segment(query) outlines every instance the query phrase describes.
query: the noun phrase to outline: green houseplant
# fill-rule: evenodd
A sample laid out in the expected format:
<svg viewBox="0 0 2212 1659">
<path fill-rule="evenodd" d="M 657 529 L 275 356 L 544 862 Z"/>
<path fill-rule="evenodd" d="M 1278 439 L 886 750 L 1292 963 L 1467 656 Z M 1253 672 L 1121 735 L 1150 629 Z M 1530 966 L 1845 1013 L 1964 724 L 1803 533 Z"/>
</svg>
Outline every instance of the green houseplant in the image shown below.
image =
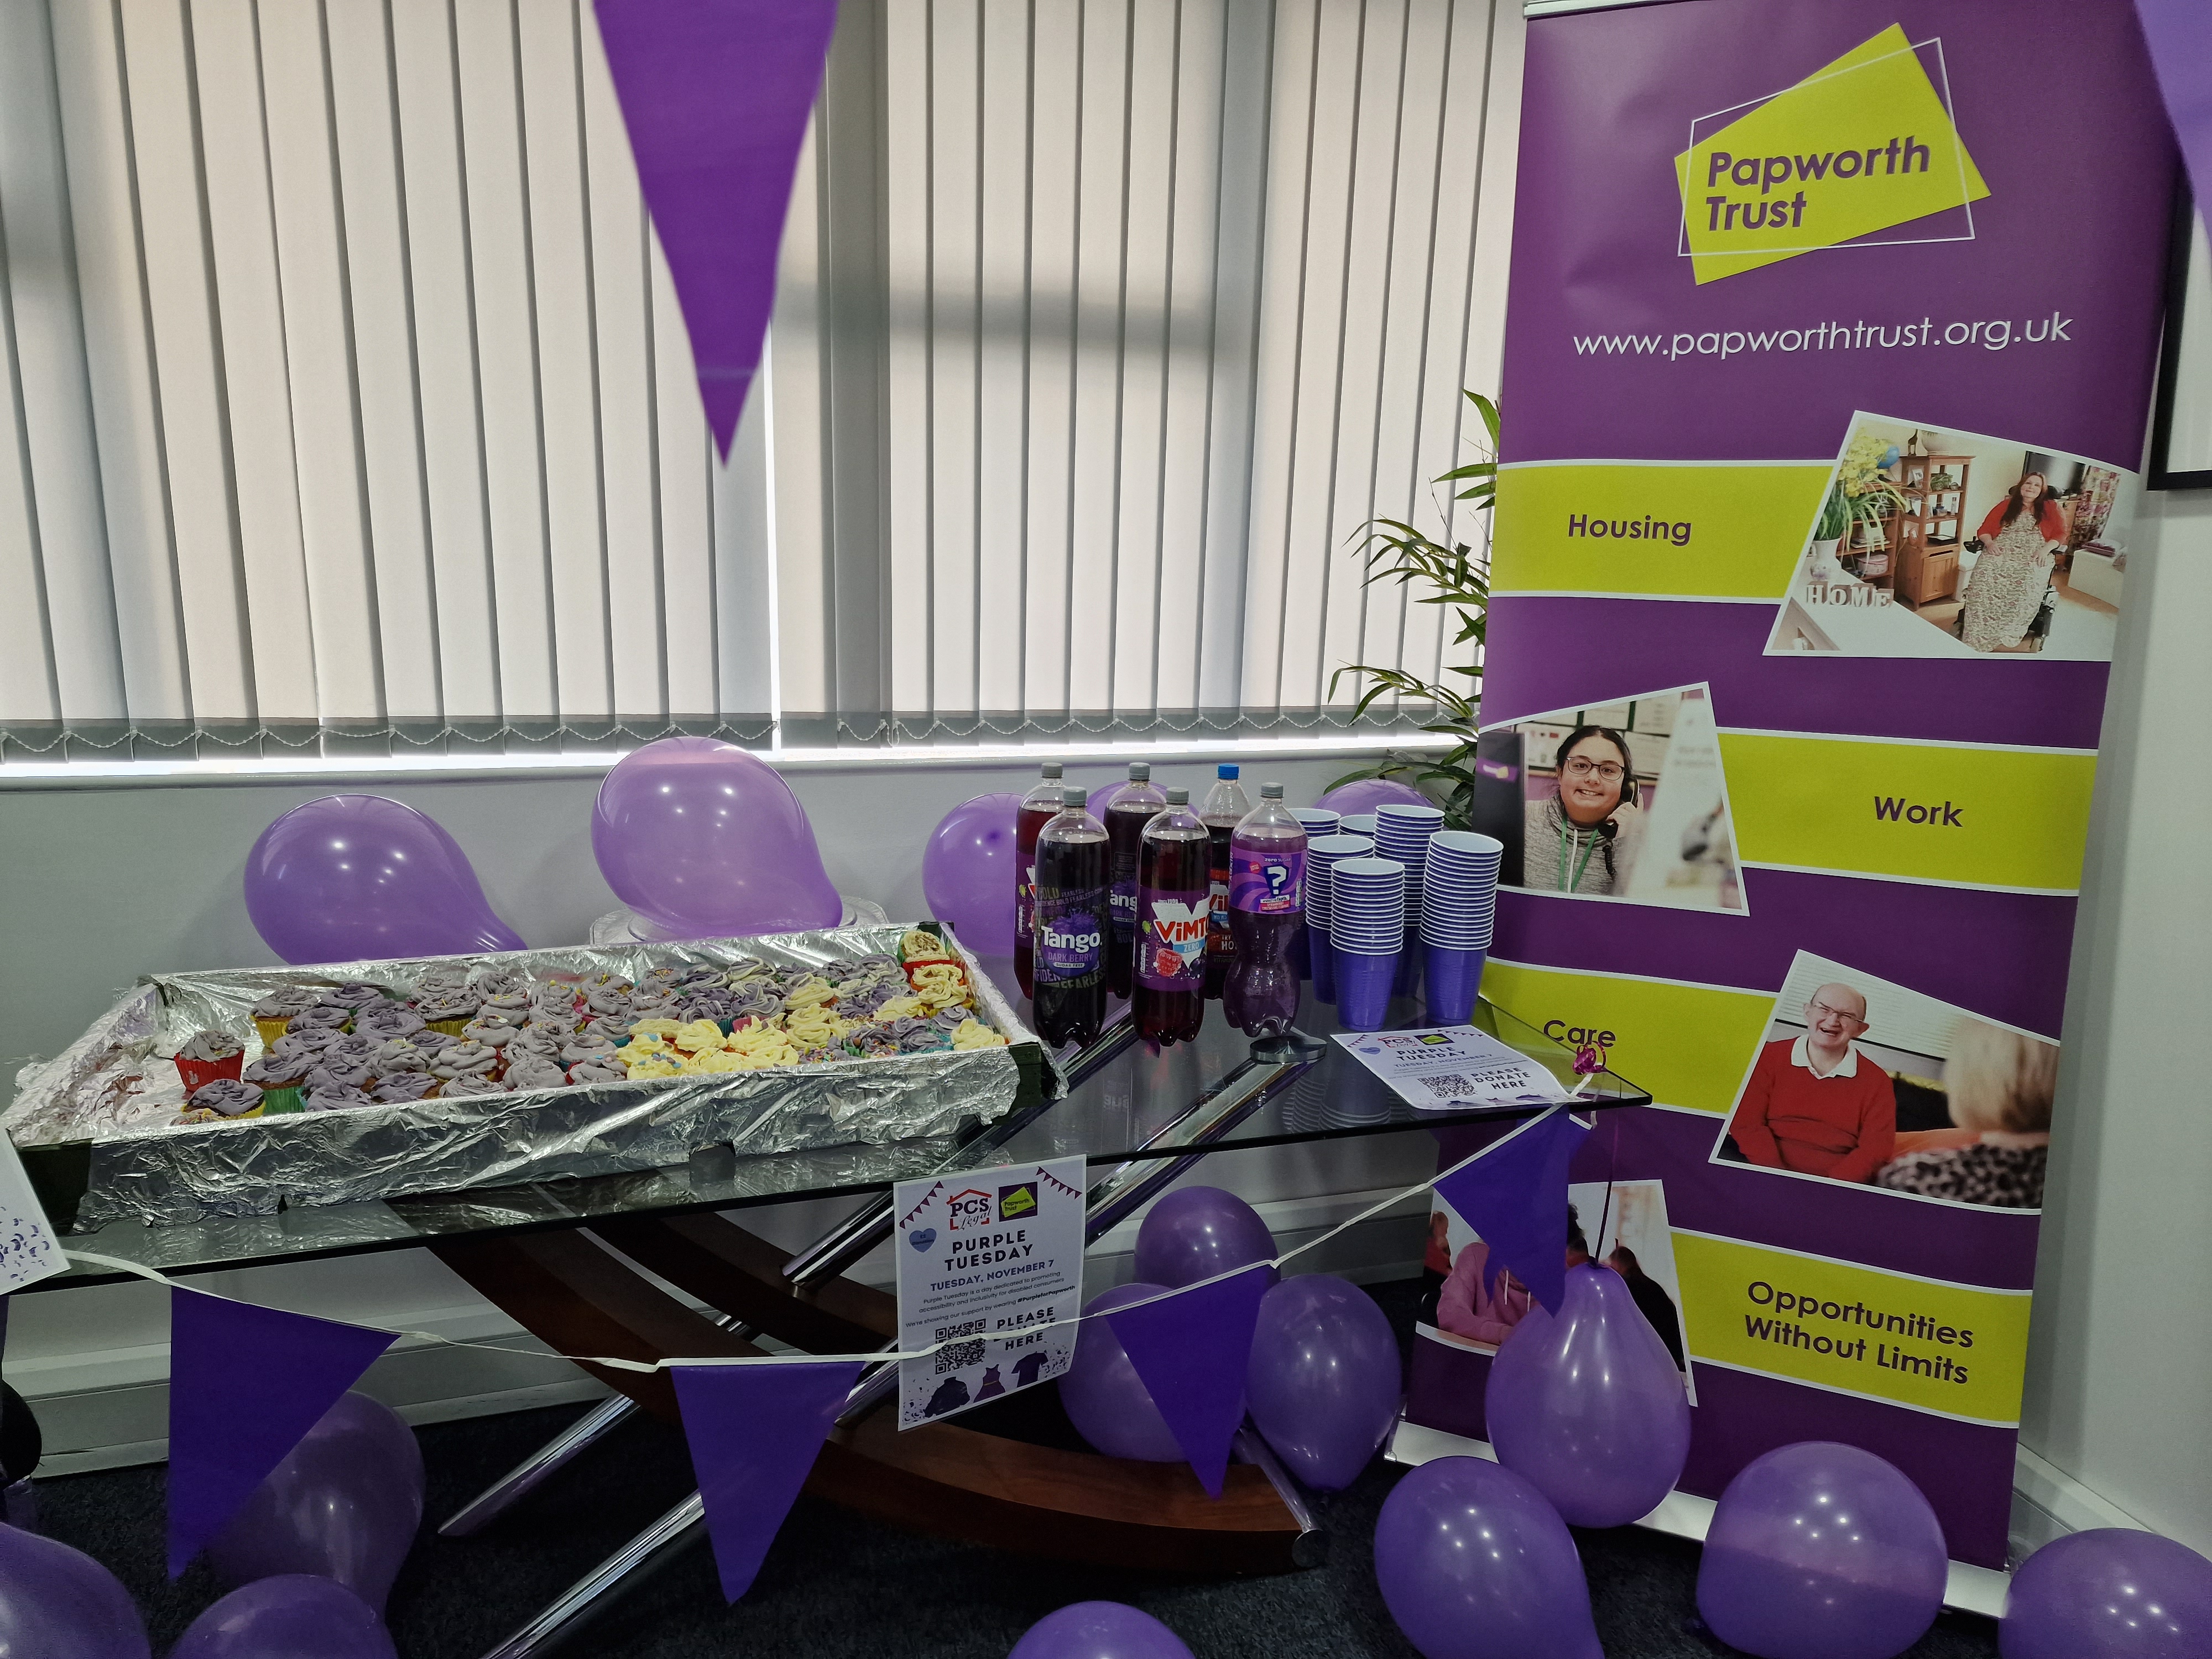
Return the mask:
<svg viewBox="0 0 2212 1659">
<path fill-rule="evenodd" d="M 1403 587 L 1418 582 L 1431 590 L 1413 602 L 1449 607 L 1456 629 L 1449 644 L 1474 647 L 1474 660 L 1443 670 L 1469 682 L 1464 690 L 1429 681 L 1396 668 L 1352 663 L 1338 669 L 1330 679 L 1331 696 L 1346 675 L 1366 676 L 1370 683 L 1353 708 L 1354 718 L 1386 694 L 1435 705 L 1437 720 L 1420 728 L 1453 739 L 1444 754 L 1436 757 L 1389 752 L 1375 764 L 1347 774 L 1329 787 L 1370 777 L 1399 777 L 1440 798 L 1447 828 L 1469 829 L 1489 582 L 1488 561 L 1465 541 L 1445 546 L 1403 521 L 1378 518 L 1361 526 L 1351 538 L 1353 554 L 1367 566 L 1364 582 L 1395 581 Z M 1462 484 L 1455 499 L 1474 502 L 1474 512 L 1487 512 L 1494 506 L 1499 416 L 1496 402 L 1476 392 L 1466 392 L 1483 425 L 1479 459 L 1437 477 L 1437 484 Z"/>
</svg>

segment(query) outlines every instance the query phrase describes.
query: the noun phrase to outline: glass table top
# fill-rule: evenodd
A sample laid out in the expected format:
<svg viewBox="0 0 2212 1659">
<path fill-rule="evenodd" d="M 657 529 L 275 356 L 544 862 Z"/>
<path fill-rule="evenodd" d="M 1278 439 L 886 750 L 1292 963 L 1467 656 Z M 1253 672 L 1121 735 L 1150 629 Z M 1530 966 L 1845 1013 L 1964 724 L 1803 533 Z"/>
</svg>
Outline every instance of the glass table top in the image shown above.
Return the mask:
<svg viewBox="0 0 2212 1659">
<path fill-rule="evenodd" d="M 738 1158 L 726 1147 L 704 1149 L 681 1167 L 343 1205 L 289 1207 L 276 1215 L 219 1218 L 158 1228 L 125 1221 L 64 1238 L 66 1247 L 178 1274 L 418 1246 L 445 1239 L 579 1225 L 597 1218 L 727 1209 L 794 1200 L 879 1194 L 900 1179 L 1080 1153 L 1094 1169 L 1224 1149 L 1316 1140 L 1528 1116 L 1532 1109 L 1418 1110 L 1383 1085 L 1331 1038 L 1340 1030 L 1334 1006 L 1312 1000 L 1310 986 L 1292 1034 L 1257 1043 L 1227 1024 L 1215 1002 L 1196 1042 L 1159 1049 L 1135 1039 L 1124 1004 L 1114 1004 L 1107 1030 L 1088 1050 L 1060 1058 L 1073 1081 L 1065 1097 L 959 1134 Z M 1573 1052 L 1499 1009 L 1480 1004 L 1471 1022 L 1574 1086 Z M 1582 1109 L 1648 1104 L 1651 1097 L 1607 1071 L 1584 1083 Z M 43 1281 L 33 1290 L 73 1288 L 125 1277 L 120 1272 L 86 1266 Z M 1388 1025 L 1402 1030 L 1426 1023 L 1418 999 L 1393 1002 Z M 982 963 L 1026 1014 L 1007 960 Z"/>
</svg>

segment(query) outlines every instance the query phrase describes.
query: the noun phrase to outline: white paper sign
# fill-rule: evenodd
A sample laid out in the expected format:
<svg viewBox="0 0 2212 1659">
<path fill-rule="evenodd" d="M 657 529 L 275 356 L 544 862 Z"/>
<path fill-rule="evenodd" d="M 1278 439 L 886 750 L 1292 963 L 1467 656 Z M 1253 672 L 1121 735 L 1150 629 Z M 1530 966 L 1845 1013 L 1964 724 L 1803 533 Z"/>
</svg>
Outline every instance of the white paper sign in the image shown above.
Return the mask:
<svg viewBox="0 0 2212 1659">
<path fill-rule="evenodd" d="M 899 1426 L 910 1428 L 1060 1376 L 1072 1362 L 1077 1327 L 1054 1323 L 1080 1313 L 1085 1204 L 1085 1159 L 1078 1157 L 900 1182 L 895 1188 L 900 1347 L 908 1352 L 945 1344 L 927 1358 L 901 1361 Z"/>
<path fill-rule="evenodd" d="M 0 1134 L 0 1294 L 9 1293 L 67 1270 L 69 1264 L 57 1237 L 33 1191 L 15 1149 L 4 1134 Z"/>
<path fill-rule="evenodd" d="M 1440 1109 L 1552 1104 L 1571 1098 L 1570 1093 L 1545 1066 L 1473 1026 L 1339 1035 L 1334 1039 L 1401 1097 L 1419 1109 Z"/>
</svg>

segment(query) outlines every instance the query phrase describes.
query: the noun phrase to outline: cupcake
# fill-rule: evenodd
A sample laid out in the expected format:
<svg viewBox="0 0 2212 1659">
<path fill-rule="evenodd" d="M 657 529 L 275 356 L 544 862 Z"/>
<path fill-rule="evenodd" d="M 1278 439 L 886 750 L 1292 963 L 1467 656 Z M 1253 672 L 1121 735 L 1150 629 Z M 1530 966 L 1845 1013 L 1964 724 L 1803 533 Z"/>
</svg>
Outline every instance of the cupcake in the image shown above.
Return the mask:
<svg viewBox="0 0 2212 1659">
<path fill-rule="evenodd" d="M 480 1000 L 475 992 L 465 989 L 436 991 L 418 998 L 414 1010 L 429 1029 L 457 1037 L 479 1011 Z"/>
<path fill-rule="evenodd" d="M 494 1048 L 504 1049 L 518 1033 L 518 1028 L 506 1018 L 502 1012 L 488 1006 L 479 1015 L 465 1027 L 462 1035 L 464 1040 L 472 1041 Z"/>
<path fill-rule="evenodd" d="M 287 1027 L 289 1034 L 302 1034 L 311 1030 L 321 1030 L 341 1033 L 349 1026 L 351 1018 L 350 1011 L 337 1004 L 319 1003 L 294 1015 Z"/>
<path fill-rule="evenodd" d="M 382 987 L 355 981 L 335 987 L 325 994 L 325 1000 L 343 1006 L 357 1014 L 391 999 Z"/>
<path fill-rule="evenodd" d="M 471 988 L 482 1006 L 493 1008 L 513 1017 L 510 1023 L 520 1024 L 528 1011 L 534 982 L 521 975 L 501 969 L 488 969 L 474 976 Z"/>
<path fill-rule="evenodd" d="M 580 1085 L 626 1082 L 629 1078 L 628 1069 L 613 1059 L 611 1053 L 606 1058 L 588 1059 L 569 1065 L 567 1073 L 571 1083 Z"/>
<path fill-rule="evenodd" d="M 381 1078 L 369 1092 L 372 1101 L 377 1103 L 408 1103 L 430 1097 L 438 1088 L 438 1081 L 426 1073 L 408 1071 L 391 1073 Z"/>
<path fill-rule="evenodd" d="M 540 981 L 532 986 L 529 998 L 533 1014 L 552 1014 L 573 1017 L 580 998 L 577 987 L 559 981 Z"/>
<path fill-rule="evenodd" d="M 305 1097 L 307 1108 L 311 1112 L 347 1109 L 378 1103 L 374 1097 L 362 1088 L 340 1086 L 325 1088 L 313 1086 L 312 1083 Z"/>
<path fill-rule="evenodd" d="M 469 1077 L 491 1077 L 500 1067 L 501 1057 L 497 1049 L 467 1038 L 447 1046 L 431 1060 L 431 1073 L 442 1080 Z"/>
<path fill-rule="evenodd" d="M 529 1053 L 517 1054 L 511 1048 L 503 1081 L 515 1091 L 555 1089 L 568 1086 L 568 1076 L 557 1060 Z"/>
<path fill-rule="evenodd" d="M 345 1059 L 368 1061 L 383 1041 L 368 1034 L 356 1033 L 335 1034 L 321 1045 L 319 1052 L 324 1060 Z"/>
<path fill-rule="evenodd" d="M 378 1047 L 370 1058 L 371 1067 L 378 1076 L 389 1076 L 404 1073 L 427 1073 L 438 1048 L 418 1042 L 414 1038 L 402 1037 L 394 1039 Z"/>
<path fill-rule="evenodd" d="M 210 1112 L 216 1118 L 228 1119 L 259 1115 L 264 1109 L 263 1091 L 252 1082 L 238 1078 L 224 1078 L 213 1080 L 191 1091 L 187 1097 L 187 1106 L 194 1110 Z"/>
<path fill-rule="evenodd" d="M 433 993 L 466 989 L 471 974 L 465 965 L 451 963 L 441 963 L 426 969 L 416 980 L 415 994 L 418 997 Z"/>
<path fill-rule="evenodd" d="M 265 1114 L 274 1115 L 301 1111 L 301 1089 L 317 1063 L 313 1055 L 278 1056 L 265 1054 L 263 1058 L 244 1067 L 240 1078 L 261 1090 Z"/>
<path fill-rule="evenodd" d="M 268 1057 L 284 1060 L 304 1060 L 312 1064 L 319 1064 L 331 1043 L 345 1040 L 347 1034 L 318 1027 L 310 1027 L 294 1034 L 289 1034 L 269 1045 L 265 1052 Z"/>
<path fill-rule="evenodd" d="M 426 1023 L 420 1014 L 399 1003 L 386 1000 L 356 1015 L 355 1031 L 385 1042 L 395 1037 L 410 1036 L 424 1029 Z"/>
<path fill-rule="evenodd" d="M 525 1056 L 532 1056 L 558 1065 L 562 1048 L 568 1038 L 526 1026 L 507 1044 L 504 1053 L 510 1068 Z"/>
<path fill-rule="evenodd" d="M 579 1064 L 589 1061 L 613 1060 L 617 1047 L 612 1039 L 593 1032 L 580 1034 L 564 1045 L 561 1052 L 562 1060 L 572 1068 Z"/>
<path fill-rule="evenodd" d="M 592 991 L 586 996 L 585 1006 L 592 1018 L 626 1026 L 632 1018 L 630 994 L 626 990 L 619 990 L 609 987 Z"/>
<path fill-rule="evenodd" d="M 188 1094 L 220 1079 L 238 1079 L 243 1065 L 243 1045 L 236 1038 L 220 1031 L 203 1031 L 195 1035 L 179 1048 L 174 1059 Z"/>
<path fill-rule="evenodd" d="M 440 1098 L 448 1099 L 502 1094 L 510 1091 L 510 1085 L 485 1074 L 473 1074 L 454 1078 L 441 1083 L 440 1089 Z"/>
<path fill-rule="evenodd" d="M 341 1060 L 333 1063 L 326 1060 L 309 1073 L 305 1086 L 308 1105 L 313 1106 L 314 1095 L 326 1089 L 341 1088 L 365 1091 L 377 1076 L 367 1062 Z"/>
</svg>

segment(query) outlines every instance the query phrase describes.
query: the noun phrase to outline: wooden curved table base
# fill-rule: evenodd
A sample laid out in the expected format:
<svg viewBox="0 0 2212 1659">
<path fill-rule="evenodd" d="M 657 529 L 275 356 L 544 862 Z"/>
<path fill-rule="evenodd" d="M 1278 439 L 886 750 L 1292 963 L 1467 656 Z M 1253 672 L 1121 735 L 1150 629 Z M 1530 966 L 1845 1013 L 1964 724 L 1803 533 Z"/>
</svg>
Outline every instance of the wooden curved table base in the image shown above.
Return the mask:
<svg viewBox="0 0 2212 1659">
<path fill-rule="evenodd" d="M 1314 1544 L 1260 1468 L 1232 1465 L 1220 1500 L 1209 1499 L 1186 1465 L 1133 1462 L 1031 1444 L 945 1423 L 898 1432 L 890 1413 L 878 1410 L 836 1431 L 818 1457 L 806 1489 L 840 1505 L 911 1530 L 980 1542 L 1020 1553 L 1160 1571 L 1213 1576 L 1284 1572 L 1315 1564 Z M 781 1275 L 786 1253 L 716 1216 L 595 1223 L 591 1233 L 551 1232 L 434 1245 L 440 1259 L 528 1330 L 559 1351 L 650 1360 L 677 1355 L 740 1356 L 763 1352 L 666 1292 L 639 1267 L 758 1331 L 811 1352 L 866 1352 L 886 1345 L 896 1331 L 893 1298 L 841 1278 L 799 1292 Z M 586 1368 L 666 1421 L 679 1420 L 667 1376 Z"/>
</svg>

